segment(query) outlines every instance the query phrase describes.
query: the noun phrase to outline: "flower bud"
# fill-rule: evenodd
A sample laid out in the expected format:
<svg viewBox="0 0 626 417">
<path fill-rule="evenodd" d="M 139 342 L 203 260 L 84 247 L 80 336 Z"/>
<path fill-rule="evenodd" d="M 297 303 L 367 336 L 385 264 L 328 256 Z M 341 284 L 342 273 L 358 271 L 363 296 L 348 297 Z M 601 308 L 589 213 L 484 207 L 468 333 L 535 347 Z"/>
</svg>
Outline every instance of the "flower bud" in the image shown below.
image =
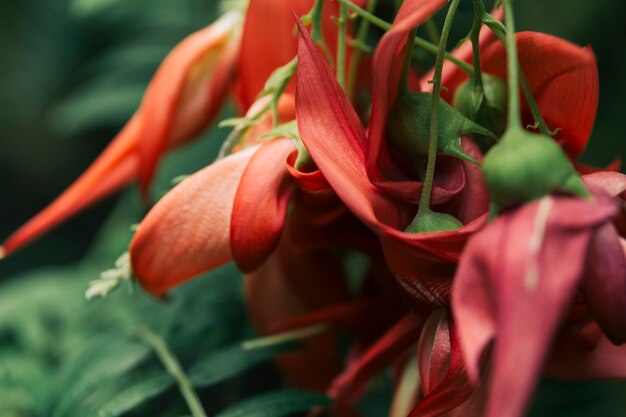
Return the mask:
<svg viewBox="0 0 626 417">
<path fill-rule="evenodd" d="M 506 125 L 507 96 L 506 83 L 500 78 L 482 73 L 483 85 L 483 91 L 474 88 L 473 80 L 469 79 L 460 85 L 455 92 L 453 100 L 453 106 L 461 112 L 466 117 L 485 127 L 499 136 L 504 132 Z"/>
<path fill-rule="evenodd" d="M 482 170 L 485 182 L 492 198 L 492 203 L 499 208 L 506 207 L 534 200 L 544 196 L 550 192 L 559 191 L 566 192 L 585 197 L 589 196 L 581 180 L 571 163 L 557 143 L 547 136 L 538 134 L 534 134 L 521 129 L 514 129 L 506 132 L 499 144 L 492 148 L 485 156 L 482 166 Z"/>
</svg>

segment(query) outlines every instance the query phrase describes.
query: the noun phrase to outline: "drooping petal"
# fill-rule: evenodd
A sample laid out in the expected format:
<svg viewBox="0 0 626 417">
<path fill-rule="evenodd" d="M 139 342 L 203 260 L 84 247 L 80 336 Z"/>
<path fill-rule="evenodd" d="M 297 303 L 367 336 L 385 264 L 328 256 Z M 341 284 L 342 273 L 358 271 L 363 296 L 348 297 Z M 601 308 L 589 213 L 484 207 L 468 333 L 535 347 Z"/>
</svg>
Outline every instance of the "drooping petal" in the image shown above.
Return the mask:
<svg viewBox="0 0 626 417">
<path fill-rule="evenodd" d="M 138 165 L 138 159 L 135 152 L 141 123 L 138 116 L 134 116 L 130 121 L 92 165 L 65 191 L 47 207 L 26 223 L 5 240 L 0 248 L 0 252 L 5 256 L 10 254 L 38 238 L 70 217 L 128 184 L 135 176 Z"/>
<path fill-rule="evenodd" d="M 487 416 L 518 417 L 523 411 L 560 320 L 584 271 L 586 254 L 596 228 L 608 222 L 615 215 L 615 207 L 605 195 L 594 194 L 594 202 L 568 197 L 546 197 L 541 200 L 502 214 L 498 218 L 470 240 L 459 263 L 452 293 L 452 305 L 468 367 L 469 376 L 478 382 L 480 358 L 488 344 L 495 338 Z"/>
<path fill-rule="evenodd" d="M 591 314 L 598 323 L 609 340 L 615 344 L 620 344 L 626 342 L 626 259 L 625 255 L 626 241 L 620 240 L 615 227 L 608 223 L 600 227 L 594 234 L 587 255 L 587 264 L 581 284 L 581 291 Z"/>
<path fill-rule="evenodd" d="M 232 12 L 225 15 L 213 24 L 183 40 L 166 58 L 159 68 L 146 93 L 142 104 L 131 119 L 98 158 L 70 187 L 46 208 L 9 237 L 0 248 L 0 253 L 9 254 L 45 233 L 73 215 L 138 178 L 145 197 L 155 167 L 165 151 L 190 139 L 210 122 L 219 108 L 228 87 L 227 79 L 232 71 L 238 36 L 237 26 L 241 19 L 240 13 Z"/>
<path fill-rule="evenodd" d="M 520 64 L 541 112 L 550 129 L 560 129 L 556 134 L 556 139 L 562 142 L 568 155 L 573 158 L 581 154 L 585 147 L 593 126 L 598 104 L 599 84 L 595 55 L 589 47 L 583 48 L 551 35 L 533 32 L 521 32 L 516 34 L 516 39 Z M 506 79 L 506 52 L 502 43 L 494 43 L 481 53 L 481 63 L 484 71 Z M 525 121 L 532 126 L 533 120 L 526 105 L 525 111 Z"/>
<path fill-rule="evenodd" d="M 466 238 L 471 233 L 481 227 L 484 222 L 484 217 L 475 220 L 457 231 L 414 234 L 405 233 L 400 230 L 407 226 L 412 214 L 409 207 L 381 192 L 370 180 L 367 174 L 365 164 L 364 131 L 355 112 L 305 30 L 301 24 L 298 55 L 299 59 L 299 68 L 297 78 L 296 109 L 299 132 L 305 145 L 319 169 L 341 199 L 352 212 L 375 231 L 405 248 L 414 256 L 422 256 L 430 259 L 457 260 Z"/>
<path fill-rule="evenodd" d="M 251 159 L 242 176 L 233 204 L 230 231 L 230 241 L 233 258 L 241 271 L 246 272 L 251 272 L 263 263 L 278 244 L 285 221 L 289 199 L 294 189 L 294 185 L 290 180 L 287 168 L 286 158 L 295 148 L 295 143 L 290 139 L 280 139 L 262 145 Z"/>
<path fill-rule="evenodd" d="M 155 295 L 162 295 L 173 287 L 201 273 L 224 264 L 232 259 L 230 247 L 230 221 L 236 191 L 245 168 L 258 148 L 256 147 L 231 155 L 212 164 L 184 180 L 161 199 L 147 215 L 140 225 L 130 245 L 130 251 L 133 273 L 146 290 Z"/>
<path fill-rule="evenodd" d="M 436 312 L 427 320 L 419 343 L 418 354 L 422 384 L 424 396 L 412 410 L 408 417 L 426 417 L 444 415 L 469 417 L 482 415 L 480 404 L 474 404 L 459 410 L 470 397 L 475 389 L 471 385 L 466 374 L 465 363 L 458 336 L 454 323 L 449 322 L 445 312 Z M 456 411 L 464 411 L 461 414 Z"/>
<path fill-rule="evenodd" d="M 234 11 L 226 14 L 208 27 L 189 36 L 173 49 L 160 66 L 150 84 L 141 104 L 142 114 L 142 125 L 139 141 L 140 161 L 138 175 L 139 184 L 144 195 L 149 187 L 158 162 L 167 149 L 178 145 L 196 135 L 211 122 L 219 110 L 229 87 L 229 82 L 235 67 L 235 59 L 240 36 L 241 13 Z"/>
</svg>

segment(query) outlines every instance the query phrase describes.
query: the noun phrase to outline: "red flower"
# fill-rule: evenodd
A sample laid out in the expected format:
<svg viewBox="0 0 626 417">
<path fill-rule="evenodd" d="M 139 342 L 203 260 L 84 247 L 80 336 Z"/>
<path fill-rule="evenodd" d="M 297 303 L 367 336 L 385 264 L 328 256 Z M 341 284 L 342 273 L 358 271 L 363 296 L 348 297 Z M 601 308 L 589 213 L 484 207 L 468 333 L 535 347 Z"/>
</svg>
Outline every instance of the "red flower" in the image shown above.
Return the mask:
<svg viewBox="0 0 626 417">
<path fill-rule="evenodd" d="M 452 307 L 472 380 L 477 381 L 479 373 L 478 365 L 489 344 L 493 340 L 489 397 L 486 416 L 513 417 L 521 415 L 532 391 L 534 383 L 546 358 L 550 344 L 578 290 L 582 297 L 583 314 L 578 313 L 575 334 L 569 334 L 569 328 L 561 329 L 570 340 L 577 338 L 592 350 L 604 333 L 614 344 L 626 342 L 626 259 L 620 239 L 611 221 L 617 213 L 616 206 L 606 194 L 588 183 L 593 193 L 593 201 L 563 196 L 550 196 L 502 214 L 484 229 L 471 238 L 465 250 L 456 273 L 452 295 Z M 564 357 L 583 359 L 578 345 L 570 345 L 571 354 L 555 356 L 562 364 L 556 370 L 563 369 Z M 612 356 L 620 355 L 623 361 L 626 349 L 612 351 L 601 341 L 601 352 L 613 353 L 605 357 L 614 363 Z M 626 376 L 622 366 L 603 376 Z M 600 357 L 593 355 L 595 370 L 604 369 Z M 594 375 L 593 370 L 587 369 L 581 376 Z"/>
<path fill-rule="evenodd" d="M 156 166 L 163 155 L 169 150 L 193 138 L 212 121 L 219 109 L 228 90 L 229 82 L 234 69 L 236 54 L 240 36 L 241 16 L 239 12 L 230 12 L 208 27 L 189 36 L 170 52 L 157 71 L 146 92 L 140 107 L 128 123 L 85 173 L 51 204 L 10 236 L 0 248 L 0 255 L 6 255 L 20 248 L 83 209 L 125 186 L 135 178 L 139 181 L 142 192 L 146 194 Z"/>
</svg>

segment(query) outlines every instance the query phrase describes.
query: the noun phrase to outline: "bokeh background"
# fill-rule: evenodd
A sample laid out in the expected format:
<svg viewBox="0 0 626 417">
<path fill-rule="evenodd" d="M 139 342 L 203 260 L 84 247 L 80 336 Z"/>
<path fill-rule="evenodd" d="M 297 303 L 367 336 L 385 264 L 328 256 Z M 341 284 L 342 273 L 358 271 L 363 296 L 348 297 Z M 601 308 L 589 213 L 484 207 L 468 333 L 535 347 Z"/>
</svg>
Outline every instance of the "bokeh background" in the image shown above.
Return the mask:
<svg viewBox="0 0 626 417">
<path fill-rule="evenodd" d="M 230 267 L 180 290 L 169 304 L 160 303 L 143 296 L 140 289 L 119 291 L 108 299 L 87 303 L 83 296 L 87 283 L 113 264 L 132 236 L 128 226 L 141 220 L 143 212 L 135 190 L 129 190 L 79 215 L 31 246 L 0 263 L 0 416 L 88 416 L 105 409 L 109 415 L 150 415 L 169 416 L 184 415 L 185 407 L 160 365 L 130 331 L 143 318 L 171 344 L 186 366 L 200 368 L 220 349 L 235 346 L 237 341 L 254 336 L 246 324 L 239 275 Z M 216 0 L 0 0 L 0 239 L 6 236 L 48 203 L 79 175 L 93 160 L 134 111 L 152 74 L 166 53 L 187 34 L 213 21 L 219 12 Z M 600 77 L 600 107 L 591 140 L 582 162 L 604 166 L 619 155 L 626 156 L 626 139 L 623 128 L 626 114 L 625 40 L 626 3 L 622 0 L 518 0 L 518 30 L 536 30 L 555 34 L 582 45 L 591 45 L 597 55 Z M 531 414 L 538 416 L 626 416 L 625 384 L 543 381 Z M 203 386 L 201 393 L 212 414 L 248 395 L 279 386 L 280 379 L 271 365 L 258 365 L 262 358 L 250 364 L 254 378 L 218 379 Z M 172 177 L 191 173 L 210 162 L 227 132 L 215 128 L 194 144 L 167 159 L 155 186 L 156 196 L 170 188 Z M 366 407 L 372 416 L 386 404 L 386 385 L 382 380 Z M 189 344 L 206 346 L 205 357 L 189 350 Z M 121 363 L 114 371 L 104 372 L 108 365 Z M 469 23 L 470 14 L 459 17 Z M 235 353 L 231 361 L 242 361 Z M 233 112 L 226 105 L 225 114 Z"/>
</svg>

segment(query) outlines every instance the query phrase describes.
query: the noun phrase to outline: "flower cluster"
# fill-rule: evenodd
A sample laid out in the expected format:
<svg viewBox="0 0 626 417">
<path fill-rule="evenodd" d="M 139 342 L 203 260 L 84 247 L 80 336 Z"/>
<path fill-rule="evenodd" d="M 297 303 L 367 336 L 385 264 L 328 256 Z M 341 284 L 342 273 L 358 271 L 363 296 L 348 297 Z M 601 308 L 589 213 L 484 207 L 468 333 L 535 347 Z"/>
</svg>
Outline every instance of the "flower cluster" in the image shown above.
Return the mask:
<svg viewBox="0 0 626 417">
<path fill-rule="evenodd" d="M 475 20 L 468 40 L 451 53 L 446 51 L 447 38 L 459 0 L 403 0 L 391 25 L 372 14 L 374 1 L 251 0 L 244 11 L 229 11 L 213 24 L 183 40 L 161 64 L 134 116 L 94 164 L 59 198 L 5 241 L 0 252 L 6 256 L 77 212 L 136 179 L 147 202 L 151 180 L 161 158 L 211 124 L 229 93 L 236 101 L 241 117 L 223 122 L 233 128 L 217 160 L 180 183 L 154 205 L 139 226 L 130 246 L 131 270 L 144 289 L 157 297 L 202 273 L 233 261 L 244 274 L 250 318 L 260 333 L 269 334 L 321 324 L 323 330 L 308 338 L 305 350 L 279 357 L 279 364 L 294 384 L 325 391 L 335 400 L 336 415 L 354 415 L 352 408 L 374 376 L 390 365 L 397 375 L 390 416 L 480 416 L 517 417 L 523 414 L 540 374 L 571 378 L 626 378 L 626 306 L 625 175 L 574 163 L 585 148 L 594 123 L 598 100 L 598 74 L 593 52 L 553 36 L 534 32 L 515 33 L 510 0 L 489 14 L 480 0 L 473 1 Z M 439 46 L 416 37 L 415 29 L 448 5 Z M 415 45 L 437 54 L 434 69 L 424 74 L 413 66 Z M 373 24 L 385 30 L 371 52 L 365 42 Z M 348 354 L 343 358 L 337 338 L 342 331 L 352 336 Z M 346 267 L 355 257 L 363 268 L 358 275 Z M 361 17 L 357 29 L 350 16 Z"/>
</svg>

